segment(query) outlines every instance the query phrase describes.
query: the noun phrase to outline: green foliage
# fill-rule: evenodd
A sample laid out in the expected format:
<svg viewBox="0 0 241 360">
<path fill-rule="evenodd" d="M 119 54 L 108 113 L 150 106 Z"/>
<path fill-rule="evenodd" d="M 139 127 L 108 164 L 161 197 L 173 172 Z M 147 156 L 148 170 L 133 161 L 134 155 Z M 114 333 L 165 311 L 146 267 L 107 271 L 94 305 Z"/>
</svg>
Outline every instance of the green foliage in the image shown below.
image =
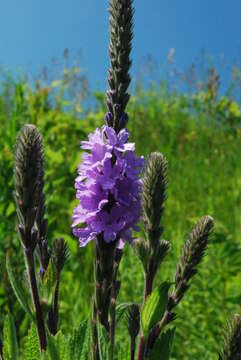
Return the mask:
<svg viewBox="0 0 241 360">
<path fill-rule="evenodd" d="M 57 279 L 56 269 L 55 268 L 53 264 L 53 260 L 49 261 L 48 267 L 44 275 L 43 280 L 41 284 L 44 292 L 46 293 L 47 297 L 50 297 L 50 301 L 51 300 L 54 294 L 53 293 L 56 285 Z"/>
<path fill-rule="evenodd" d="M 100 324 L 98 324 L 98 334 L 99 350 L 100 360 L 112 360 L 112 348 L 109 340 L 109 336 L 105 328 L 105 327 Z"/>
<path fill-rule="evenodd" d="M 118 323 L 123 317 L 129 307 L 130 307 L 131 303 L 121 303 L 116 306 L 116 321 L 117 325 Z"/>
<path fill-rule="evenodd" d="M 69 342 L 69 349 L 70 359 L 73 360 L 84 360 L 88 358 L 88 356 L 90 348 L 90 329 L 89 322 L 87 321 L 83 321 L 79 326 L 79 327 L 74 329 L 71 335 Z"/>
<path fill-rule="evenodd" d="M 41 356 L 40 352 L 39 347 L 38 337 L 36 328 L 33 324 L 24 341 L 23 353 L 21 359 L 26 360 L 87 360 L 90 349 L 90 329 L 88 321 L 84 321 L 78 327 L 73 329 L 71 333 L 67 336 L 60 331 L 55 336 L 49 335 L 48 338 L 48 348 L 46 352 Z M 13 360 L 16 358 L 11 358 Z"/>
<path fill-rule="evenodd" d="M 44 357 L 45 359 L 46 360 L 69 360 L 70 358 L 68 352 L 68 343 L 66 338 L 60 330 L 55 336 L 49 335 L 48 340 L 48 348 L 46 353 Z"/>
<path fill-rule="evenodd" d="M 171 285 L 169 282 L 163 282 L 161 285 L 154 289 L 152 293 L 148 296 L 144 305 L 141 312 L 141 321 L 142 329 L 144 337 L 146 337 L 148 333 L 151 329 L 162 317 L 166 308 L 168 299 L 168 291 Z"/>
<path fill-rule="evenodd" d="M 25 339 L 24 344 L 24 352 L 23 350 L 24 358 L 26 360 L 39 360 L 40 358 L 40 353 L 38 337 L 36 327 L 33 325 L 32 325 Z"/>
<path fill-rule="evenodd" d="M 241 262 L 240 212 L 241 186 L 241 160 L 239 155 L 241 146 L 241 116 L 240 105 L 228 96 L 213 98 L 208 90 L 191 94 L 169 93 L 164 82 L 160 87 L 154 85 L 148 89 L 138 88 L 137 93 L 132 97 L 128 106 L 131 141 L 135 141 L 138 154 L 146 155 L 153 151 L 161 151 L 168 160 L 169 166 L 167 198 L 163 222 L 165 229 L 164 237 L 173 243 L 173 248 L 157 276 L 158 284 L 172 276 L 177 259 L 180 254 L 186 232 L 202 214 L 210 213 L 215 219 L 216 229 L 209 247 L 208 253 L 200 267 L 200 273 L 193 281 L 191 290 L 177 309 L 176 332 L 172 355 L 172 359 L 201 359 L 206 360 L 215 359 L 220 347 L 223 326 L 230 313 L 241 312 L 237 304 L 241 302 L 240 276 Z M 47 216 L 49 221 L 48 240 L 51 244 L 56 237 L 62 237 L 67 241 L 70 252 L 70 258 L 63 272 L 60 287 L 60 327 L 65 335 L 90 315 L 90 299 L 93 292 L 92 277 L 93 248 L 91 244 L 86 249 L 79 249 L 77 240 L 71 235 L 71 217 L 73 208 L 76 204 L 74 184 L 77 166 L 81 158 L 80 141 L 87 138 L 88 133 L 104 123 L 105 105 L 105 97 L 103 93 L 96 94 L 97 105 L 95 111 L 90 111 L 83 115 L 81 102 L 66 103 L 67 99 L 61 95 L 69 85 L 62 80 L 46 86 L 39 82 L 35 88 L 31 87 L 22 79 L 15 81 L 10 78 L 1 84 L 0 97 L 0 208 L 0 291 L 0 302 L 1 312 L 5 315 L 10 307 L 18 325 L 17 334 L 21 344 L 25 342 L 26 336 L 34 336 L 34 329 L 27 335 L 30 326 L 29 318 L 18 304 L 10 287 L 11 273 L 17 279 L 23 279 L 23 259 L 19 256 L 20 244 L 15 226 L 16 222 L 15 206 L 13 199 L 13 158 L 15 139 L 20 128 L 25 122 L 37 125 L 43 137 L 45 150 Z M 126 246 L 121 264 L 121 288 L 119 302 L 141 302 L 143 291 L 143 275 L 141 265 L 134 255 L 131 247 Z M 126 329 L 120 315 L 116 337 L 119 360 L 127 360 L 129 348 Z M 11 260 L 11 270 L 9 278 L 5 267 L 5 255 L 8 250 Z M 0 330 L 4 327 L 0 318 Z M 20 288 L 20 280 L 16 281 Z M 68 73 L 65 78 L 72 76 Z"/>
<path fill-rule="evenodd" d="M 175 332 L 175 328 L 168 330 L 160 335 L 160 337 L 158 338 L 156 343 L 149 356 L 149 360 L 169 360 L 171 355 L 173 339 L 174 339 Z"/>
<path fill-rule="evenodd" d="M 3 356 L 4 360 L 17 360 L 18 358 L 18 346 L 17 341 L 16 330 L 13 318 L 11 314 L 9 313 L 6 317 L 4 322 L 3 335 Z"/>
<path fill-rule="evenodd" d="M 30 317 L 32 321 L 35 321 L 35 318 L 28 302 L 28 295 L 25 291 L 24 293 L 24 289 L 21 284 L 16 278 L 14 274 L 14 272 L 11 265 L 9 257 L 7 255 L 6 260 L 6 266 L 9 279 L 10 282 L 16 296 L 20 304 L 25 311 Z"/>
</svg>

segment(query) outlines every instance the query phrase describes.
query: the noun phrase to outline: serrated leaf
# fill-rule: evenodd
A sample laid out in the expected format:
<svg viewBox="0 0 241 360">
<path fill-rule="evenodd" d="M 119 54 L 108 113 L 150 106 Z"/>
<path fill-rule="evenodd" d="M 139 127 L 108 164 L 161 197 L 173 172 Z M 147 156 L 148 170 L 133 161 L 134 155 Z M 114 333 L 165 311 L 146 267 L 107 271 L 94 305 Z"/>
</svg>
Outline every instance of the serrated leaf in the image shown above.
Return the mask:
<svg viewBox="0 0 241 360">
<path fill-rule="evenodd" d="M 78 328 L 74 329 L 74 330 L 69 340 L 69 347 L 70 359 L 73 360 L 87 360 L 90 349 L 90 326 L 89 321 L 83 321 Z"/>
<path fill-rule="evenodd" d="M 132 303 L 121 303 L 116 306 L 116 324 L 121 320 L 125 313 L 128 308 Z"/>
<path fill-rule="evenodd" d="M 167 282 L 163 282 L 159 287 L 155 288 L 153 292 L 148 296 L 144 305 L 141 312 L 141 322 L 143 334 L 144 337 L 146 337 L 151 328 L 159 321 L 160 321 L 163 315 L 167 305 L 168 297 L 168 291 L 171 285 L 171 283 Z"/>
<path fill-rule="evenodd" d="M 15 325 L 11 314 L 9 313 L 5 318 L 4 322 L 3 335 L 3 356 L 4 360 L 17 360 L 18 358 L 18 348 Z"/>
<path fill-rule="evenodd" d="M 104 327 L 100 324 L 98 324 L 98 341 L 100 357 L 100 360 L 108 360 L 112 359 L 112 348 L 109 339 L 109 335 Z"/>
<path fill-rule="evenodd" d="M 48 295 L 48 296 L 53 295 L 57 280 L 57 276 L 55 268 L 53 264 L 52 260 L 50 260 L 46 271 L 44 275 L 43 282 L 42 281 L 43 288 L 47 291 Z"/>
<path fill-rule="evenodd" d="M 31 320 L 35 322 L 36 321 L 34 316 L 31 310 L 27 300 L 27 297 L 22 287 L 15 277 L 10 262 L 8 255 L 6 258 L 6 266 L 8 274 L 9 279 L 12 287 L 17 298 L 20 304 L 25 311 L 30 316 Z"/>
<path fill-rule="evenodd" d="M 175 333 L 175 328 L 168 330 L 159 337 L 156 342 L 153 349 L 152 349 L 148 358 L 150 360 L 169 360 L 171 355 L 172 346 Z"/>
<path fill-rule="evenodd" d="M 118 349 L 117 348 L 116 354 L 117 352 L 117 359 L 120 360 L 130 360 L 131 357 L 130 350 L 129 344 L 128 346 L 122 347 Z"/>
<path fill-rule="evenodd" d="M 52 360 L 70 360 L 71 358 L 69 357 L 68 350 L 68 343 L 66 338 L 63 333 L 60 330 L 55 336 L 49 335 L 48 338 L 48 345 L 47 352 L 45 356 L 45 359 Z"/>
<path fill-rule="evenodd" d="M 40 354 L 39 342 L 38 337 L 36 326 L 32 325 L 25 340 L 23 357 L 24 359 L 25 360 L 39 360 L 41 355 Z"/>
</svg>

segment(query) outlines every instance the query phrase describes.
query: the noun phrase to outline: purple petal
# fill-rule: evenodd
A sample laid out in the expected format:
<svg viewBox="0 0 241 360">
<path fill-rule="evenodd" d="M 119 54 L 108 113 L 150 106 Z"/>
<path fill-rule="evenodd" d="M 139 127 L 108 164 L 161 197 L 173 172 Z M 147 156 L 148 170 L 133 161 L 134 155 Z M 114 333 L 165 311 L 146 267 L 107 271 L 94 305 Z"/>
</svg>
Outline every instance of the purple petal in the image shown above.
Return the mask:
<svg viewBox="0 0 241 360">
<path fill-rule="evenodd" d="M 109 127 L 105 126 L 104 129 L 105 132 L 107 137 L 108 141 L 109 144 L 114 146 L 115 144 L 116 146 L 117 140 L 117 136 L 115 130 L 111 127 Z"/>
<path fill-rule="evenodd" d="M 118 139 L 120 144 L 125 144 L 129 138 L 129 133 L 126 129 L 122 129 L 118 134 Z"/>
</svg>

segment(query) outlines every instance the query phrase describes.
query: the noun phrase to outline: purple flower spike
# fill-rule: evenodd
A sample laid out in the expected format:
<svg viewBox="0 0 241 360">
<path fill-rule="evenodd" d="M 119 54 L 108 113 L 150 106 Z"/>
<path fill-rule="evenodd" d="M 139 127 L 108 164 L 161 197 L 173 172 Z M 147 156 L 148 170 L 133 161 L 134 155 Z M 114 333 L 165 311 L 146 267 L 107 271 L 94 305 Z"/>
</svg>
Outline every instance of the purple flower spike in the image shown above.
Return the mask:
<svg viewBox="0 0 241 360">
<path fill-rule="evenodd" d="M 109 127 L 110 126 L 111 126 L 113 118 L 112 113 L 109 111 L 108 111 L 105 116 L 105 119 Z"/>
<path fill-rule="evenodd" d="M 82 163 L 78 169 L 78 176 L 75 182 L 75 187 L 77 191 L 76 196 L 80 203 L 74 210 L 73 217 L 73 234 L 79 238 L 80 246 L 84 246 L 92 240 L 97 241 L 97 236 L 102 235 L 105 242 L 109 243 L 118 239 L 119 243 L 118 245 L 121 249 L 126 241 L 131 241 L 131 229 L 135 229 L 135 226 L 139 219 L 141 210 L 140 194 L 141 186 L 141 181 L 139 174 L 143 167 L 144 163 L 144 157 L 136 157 L 134 152 L 136 144 L 127 142 L 129 138 L 129 134 L 127 130 L 123 129 L 117 134 L 113 128 L 104 125 L 101 129 L 96 129 L 94 133 L 89 135 L 88 141 L 83 141 L 80 148 L 90 151 L 82 153 Z"/>
</svg>

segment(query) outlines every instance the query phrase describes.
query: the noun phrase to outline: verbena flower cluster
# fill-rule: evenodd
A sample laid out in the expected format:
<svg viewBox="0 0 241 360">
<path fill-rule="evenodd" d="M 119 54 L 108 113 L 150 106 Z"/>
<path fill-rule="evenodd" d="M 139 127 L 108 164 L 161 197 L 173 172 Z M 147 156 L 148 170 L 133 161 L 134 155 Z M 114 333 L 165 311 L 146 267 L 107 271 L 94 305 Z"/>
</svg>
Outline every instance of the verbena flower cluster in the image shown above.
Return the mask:
<svg viewBox="0 0 241 360">
<path fill-rule="evenodd" d="M 101 129 L 96 129 L 94 133 L 89 135 L 88 141 L 82 141 L 81 148 L 88 151 L 82 154 L 82 162 L 79 166 L 75 185 L 77 192 L 76 196 L 80 203 L 74 210 L 73 219 L 73 234 L 79 238 L 80 246 L 84 246 L 91 240 L 97 241 L 99 235 L 103 236 L 104 241 L 108 243 L 117 240 L 119 247 L 122 247 L 126 241 L 131 241 L 131 229 L 137 230 L 136 225 L 139 219 L 141 210 L 140 192 L 141 190 L 141 181 L 139 174 L 143 167 L 144 158 L 135 156 L 135 144 L 127 142 L 129 138 L 129 134 L 127 130 L 123 129 L 117 134 L 113 128 L 104 125 Z"/>
</svg>

